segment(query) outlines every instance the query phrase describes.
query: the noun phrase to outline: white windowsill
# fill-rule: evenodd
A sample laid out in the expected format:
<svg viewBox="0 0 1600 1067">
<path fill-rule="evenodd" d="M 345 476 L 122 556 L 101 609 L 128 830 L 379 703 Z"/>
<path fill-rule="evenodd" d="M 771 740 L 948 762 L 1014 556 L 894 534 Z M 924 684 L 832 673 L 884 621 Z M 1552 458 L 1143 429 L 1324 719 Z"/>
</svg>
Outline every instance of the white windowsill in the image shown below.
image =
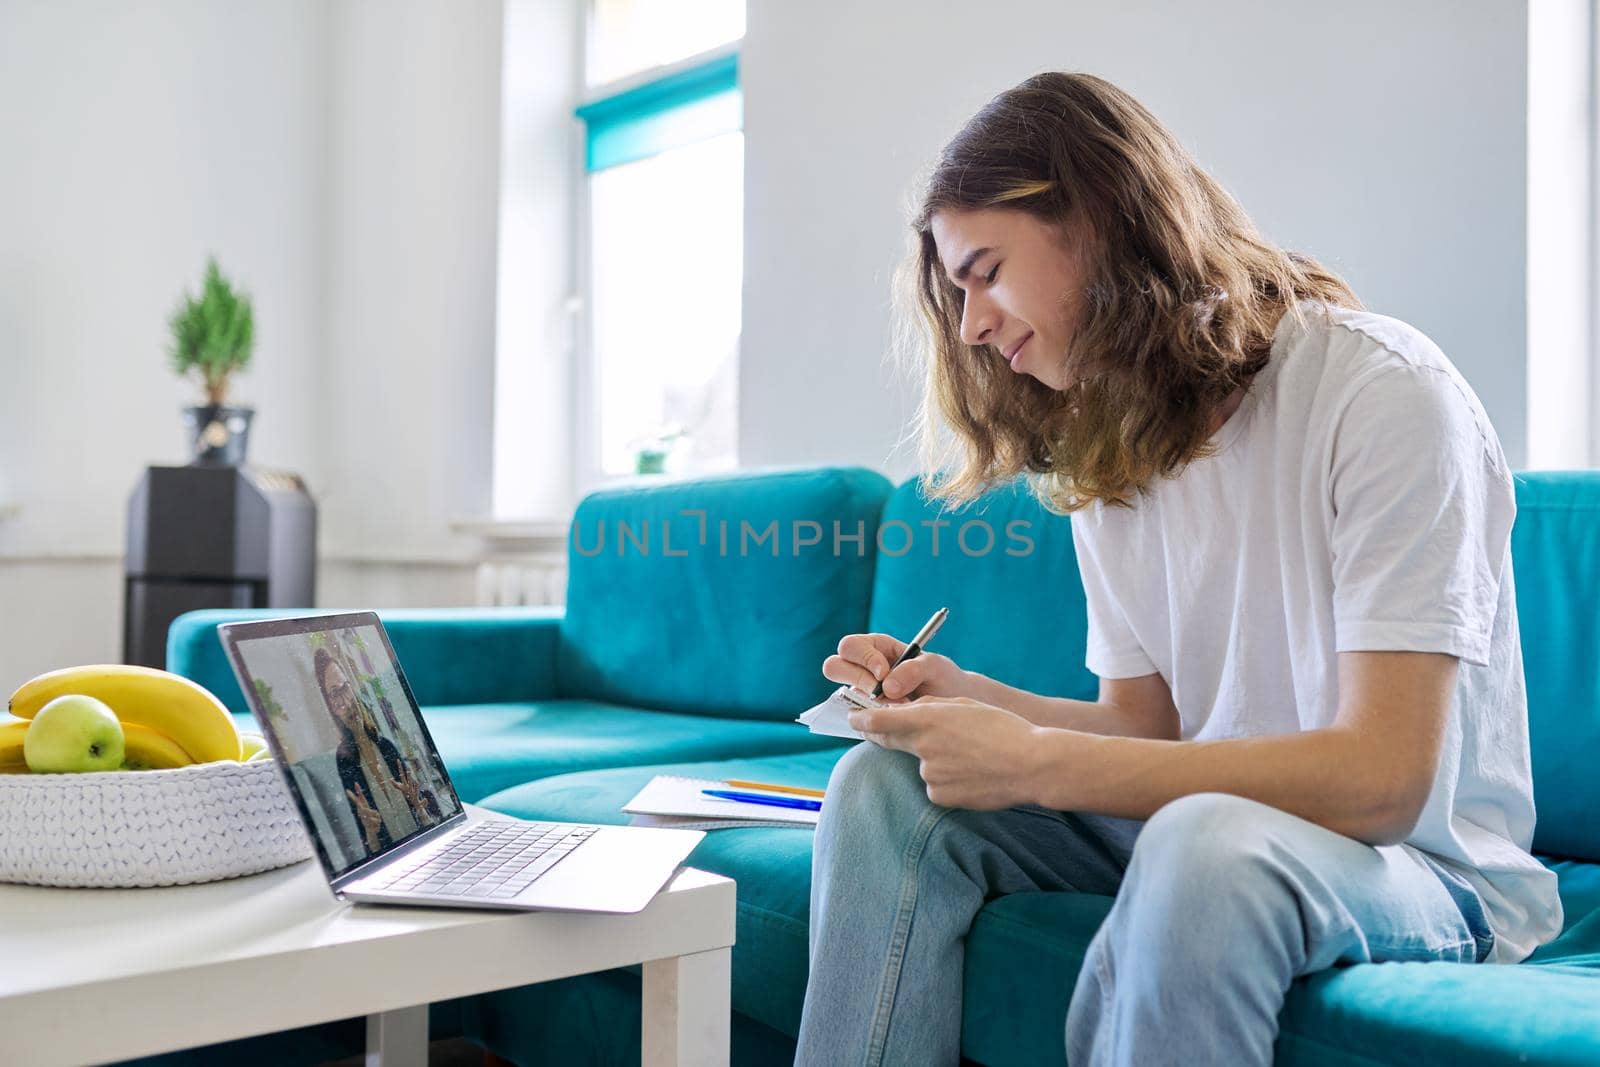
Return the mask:
<svg viewBox="0 0 1600 1067">
<path fill-rule="evenodd" d="M 570 526 L 570 519 L 535 518 L 521 519 L 500 519 L 477 517 L 465 517 L 451 520 L 450 527 L 453 532 L 479 538 L 494 552 L 564 552 Z"/>
</svg>

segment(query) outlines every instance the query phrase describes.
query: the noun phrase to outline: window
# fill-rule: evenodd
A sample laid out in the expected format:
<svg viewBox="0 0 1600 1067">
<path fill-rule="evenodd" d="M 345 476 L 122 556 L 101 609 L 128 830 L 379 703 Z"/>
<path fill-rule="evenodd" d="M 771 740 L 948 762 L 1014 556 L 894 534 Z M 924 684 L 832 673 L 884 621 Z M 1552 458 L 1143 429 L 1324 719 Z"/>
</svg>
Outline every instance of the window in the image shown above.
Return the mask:
<svg viewBox="0 0 1600 1067">
<path fill-rule="evenodd" d="M 745 0 L 593 0 L 590 17 L 585 83 L 592 87 L 616 82 L 641 71 L 664 67 L 741 39 L 745 29 Z"/>
<path fill-rule="evenodd" d="M 742 269 L 743 169 L 742 99 L 738 85 L 736 39 L 743 34 L 743 2 L 595 0 L 591 11 L 587 102 L 576 112 L 584 124 L 587 183 L 587 367 L 580 369 L 579 478 L 586 485 L 619 475 L 657 471 L 698 472 L 731 468 L 736 464 L 737 380 Z"/>
</svg>

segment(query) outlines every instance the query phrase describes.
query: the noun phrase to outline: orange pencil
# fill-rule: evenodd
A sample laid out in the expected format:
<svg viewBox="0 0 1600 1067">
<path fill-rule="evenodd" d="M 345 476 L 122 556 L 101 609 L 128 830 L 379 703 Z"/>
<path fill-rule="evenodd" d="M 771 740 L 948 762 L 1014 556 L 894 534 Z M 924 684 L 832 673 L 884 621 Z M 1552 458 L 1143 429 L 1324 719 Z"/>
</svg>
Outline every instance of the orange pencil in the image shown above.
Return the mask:
<svg viewBox="0 0 1600 1067">
<path fill-rule="evenodd" d="M 728 780 L 725 784 L 730 787 L 738 789 L 755 789 L 773 792 L 820 798 L 825 796 L 825 791 L 799 787 L 795 787 L 740 780 Z"/>
</svg>

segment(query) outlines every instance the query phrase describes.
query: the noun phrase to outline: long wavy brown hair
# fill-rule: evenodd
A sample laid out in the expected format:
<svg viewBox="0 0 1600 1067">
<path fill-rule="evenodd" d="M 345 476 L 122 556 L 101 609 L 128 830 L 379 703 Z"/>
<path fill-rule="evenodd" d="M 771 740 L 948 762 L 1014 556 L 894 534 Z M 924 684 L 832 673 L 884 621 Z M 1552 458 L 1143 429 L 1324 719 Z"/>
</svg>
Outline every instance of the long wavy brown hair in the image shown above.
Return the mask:
<svg viewBox="0 0 1600 1067">
<path fill-rule="evenodd" d="M 1127 506 L 1152 482 L 1207 454 L 1211 421 L 1222 403 L 1267 365 L 1275 329 L 1286 313 L 1302 319 L 1300 300 L 1359 309 L 1359 299 L 1343 280 L 1308 257 L 1280 249 L 1263 239 L 1239 205 L 1139 101 L 1102 79 L 1085 73 L 1038 74 L 989 101 L 940 152 L 912 220 L 912 250 L 896 276 L 902 353 L 925 367 L 926 380 L 917 424 L 930 497 L 961 504 L 992 485 L 1023 473 L 1042 504 L 1062 514 L 1095 501 Z M 1063 392 L 1010 370 L 990 345 L 969 346 L 960 339 L 963 293 L 945 275 L 930 227 L 934 213 L 987 208 L 1022 211 L 1050 225 L 1062 241 L 1086 242 L 1089 284 L 1074 299 L 1082 314 L 1063 358 L 1072 384 Z"/>
<path fill-rule="evenodd" d="M 363 732 L 373 741 L 377 741 L 381 736 L 370 711 L 360 696 L 349 673 L 326 648 L 316 648 L 313 660 L 313 671 L 322 698 L 343 738 L 339 747 L 348 750 L 354 748 L 358 741 L 353 732 L 345 727 L 344 723 L 334 711 L 334 704 L 327 681 L 327 673 L 330 668 L 340 674 L 343 681 L 351 687 L 352 698 L 356 703 Z"/>
</svg>

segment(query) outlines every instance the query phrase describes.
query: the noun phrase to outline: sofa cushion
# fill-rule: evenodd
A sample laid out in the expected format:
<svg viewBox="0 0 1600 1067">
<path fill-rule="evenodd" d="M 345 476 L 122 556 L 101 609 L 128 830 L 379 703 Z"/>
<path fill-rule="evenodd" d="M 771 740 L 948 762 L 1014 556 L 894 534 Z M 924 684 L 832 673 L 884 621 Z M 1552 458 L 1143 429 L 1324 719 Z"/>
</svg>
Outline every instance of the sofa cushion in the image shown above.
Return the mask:
<svg viewBox="0 0 1600 1067">
<path fill-rule="evenodd" d="M 569 556 L 568 610 L 561 628 L 558 676 L 561 695 L 682 712 L 787 721 L 825 696 L 830 687 L 819 668 L 844 634 L 863 629 L 872 575 L 876 525 L 890 482 L 863 468 L 822 468 L 730 476 L 598 492 L 586 497 L 575 512 Z"/>
<path fill-rule="evenodd" d="M 1010 685 L 1047 695 L 1092 700 L 1098 695 L 1098 680 L 1085 666 L 1086 605 L 1068 518 L 1046 512 L 1019 479 L 957 510 L 927 502 L 916 478 L 897 487 L 885 507 L 881 529 L 882 546 L 874 579 L 870 628 L 908 640 L 939 606 L 951 610 L 931 649 Z"/>
<path fill-rule="evenodd" d="M 1600 752 L 1600 470 L 1519 473 L 1514 477 L 1518 510 L 1512 533 L 1513 566 L 1529 709 L 1531 750 L 1536 814 L 1534 846 L 1543 852 L 1600 861 L 1600 776 L 1595 773 L 1596 754 Z"/>
<path fill-rule="evenodd" d="M 813 734 L 793 724 L 724 719 L 660 712 L 580 700 L 555 700 L 538 702 L 432 707 L 424 709 L 424 721 L 463 802 L 476 803 L 483 797 L 535 779 L 581 771 L 693 759 L 725 759 L 750 753 L 761 754 L 827 749 L 837 757 L 839 741 Z M 234 716 L 241 730 L 258 731 L 251 715 Z"/>
<path fill-rule="evenodd" d="M 1596 1005 L 1600 1003 L 1600 864 L 1550 861 L 1560 880 L 1567 921 L 1565 932 L 1521 965 L 1426 963 L 1389 963 L 1336 968 L 1295 981 L 1281 1015 L 1276 1063 L 1297 1065 L 1454 1063 L 1463 1065 L 1526 1062 L 1558 1064 L 1600 1063 L 1600 1033 Z M 1060 1062 L 1067 1005 L 1089 942 L 1112 905 L 1110 897 L 1046 893 L 1010 895 L 993 901 L 979 914 L 968 942 L 964 987 L 980 993 L 963 1004 L 963 1052 L 992 1067 Z"/>
<path fill-rule="evenodd" d="M 1562 936 L 1516 966 L 1436 963 L 1395 963 L 1334 969 L 1297 982 L 1283 1015 L 1278 1061 L 1293 1065 L 1450 1063 L 1454 1065 L 1521 1063 L 1572 1065 L 1600 1063 L 1600 864 L 1551 861 L 1559 877 L 1567 922 Z"/>
</svg>

